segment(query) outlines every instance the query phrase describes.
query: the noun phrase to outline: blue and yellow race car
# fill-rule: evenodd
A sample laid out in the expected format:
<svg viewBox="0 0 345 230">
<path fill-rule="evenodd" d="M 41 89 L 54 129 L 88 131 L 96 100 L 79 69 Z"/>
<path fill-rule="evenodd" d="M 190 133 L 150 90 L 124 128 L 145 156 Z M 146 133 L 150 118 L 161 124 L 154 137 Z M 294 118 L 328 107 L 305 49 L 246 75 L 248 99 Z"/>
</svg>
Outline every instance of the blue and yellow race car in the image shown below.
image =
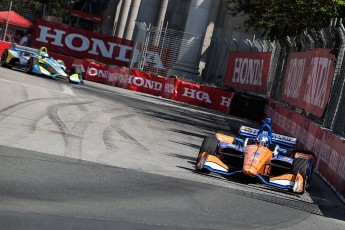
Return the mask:
<svg viewBox="0 0 345 230">
<path fill-rule="evenodd" d="M 70 82 L 75 83 L 83 83 L 82 75 L 80 70 L 74 67 L 73 67 L 68 75 L 66 72 L 66 68 L 62 60 L 56 60 L 48 55 L 48 51 L 46 47 L 42 47 L 38 50 L 27 47 L 21 46 L 15 46 L 12 42 L 10 49 L 6 49 L 2 52 L 0 64 L 2 67 L 6 67 L 10 68 L 14 67 L 24 69 L 27 73 L 32 74 L 36 74 L 46 76 L 53 78 L 60 77 L 66 77 Z"/>
</svg>

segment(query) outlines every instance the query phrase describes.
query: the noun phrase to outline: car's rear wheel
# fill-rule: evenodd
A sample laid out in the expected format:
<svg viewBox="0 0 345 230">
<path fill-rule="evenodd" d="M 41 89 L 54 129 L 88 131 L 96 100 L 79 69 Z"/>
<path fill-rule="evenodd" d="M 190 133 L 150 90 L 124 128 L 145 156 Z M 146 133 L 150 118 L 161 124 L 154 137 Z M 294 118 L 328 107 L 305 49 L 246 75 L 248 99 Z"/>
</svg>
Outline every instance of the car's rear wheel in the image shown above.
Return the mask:
<svg viewBox="0 0 345 230">
<path fill-rule="evenodd" d="M 2 54 L 1 57 L 0 65 L 3 67 L 9 67 L 9 66 L 6 62 L 8 55 L 8 49 L 5 49 Z"/>
</svg>

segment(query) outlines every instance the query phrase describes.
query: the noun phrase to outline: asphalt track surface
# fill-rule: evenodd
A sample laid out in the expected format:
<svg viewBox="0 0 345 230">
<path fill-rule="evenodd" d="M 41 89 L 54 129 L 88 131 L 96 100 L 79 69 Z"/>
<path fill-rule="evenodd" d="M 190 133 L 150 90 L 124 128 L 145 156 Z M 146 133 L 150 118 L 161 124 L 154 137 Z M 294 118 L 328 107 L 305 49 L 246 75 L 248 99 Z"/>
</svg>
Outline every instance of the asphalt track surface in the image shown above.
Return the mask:
<svg viewBox="0 0 345 230">
<path fill-rule="evenodd" d="M 345 206 L 322 180 L 315 174 L 309 191 L 301 196 L 269 188 L 252 179 L 245 178 L 240 176 L 227 178 L 213 174 L 201 174 L 194 171 L 194 161 L 203 137 L 216 131 L 236 131 L 240 124 L 255 126 L 260 125 L 251 121 L 156 97 L 88 82 L 84 85 L 71 85 L 64 79 L 53 80 L 0 67 L 0 229 L 183 229 L 345 229 Z"/>
</svg>

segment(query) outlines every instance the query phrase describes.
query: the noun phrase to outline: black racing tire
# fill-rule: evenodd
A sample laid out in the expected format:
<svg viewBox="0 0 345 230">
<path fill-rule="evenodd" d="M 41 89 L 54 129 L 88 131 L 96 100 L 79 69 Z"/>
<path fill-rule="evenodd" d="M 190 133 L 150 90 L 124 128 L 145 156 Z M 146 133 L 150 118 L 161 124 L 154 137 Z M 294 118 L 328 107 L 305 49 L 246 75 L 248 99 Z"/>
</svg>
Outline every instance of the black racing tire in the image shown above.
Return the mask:
<svg viewBox="0 0 345 230">
<path fill-rule="evenodd" d="M 304 193 L 310 182 L 310 177 L 309 179 L 308 174 L 309 161 L 308 159 L 300 158 L 295 158 L 293 162 L 292 169 L 292 174 L 296 175 L 299 173 L 301 174 L 304 179 L 304 183 L 303 190 L 301 193 L 302 194 Z"/>
<path fill-rule="evenodd" d="M 72 66 L 71 70 L 70 71 L 70 75 L 75 74 L 82 74 L 82 71 L 80 67 L 78 66 Z"/>
<path fill-rule="evenodd" d="M 39 61 L 37 57 L 31 57 L 28 61 L 26 65 L 26 70 L 25 68 L 26 73 L 31 74 L 32 72 L 32 70 L 34 66 L 35 65 L 39 63 Z"/>
<path fill-rule="evenodd" d="M 70 71 L 69 76 L 73 75 L 74 74 L 78 74 L 79 78 L 81 84 L 85 84 L 84 83 L 82 75 L 82 69 L 78 66 L 72 66 L 71 70 Z M 75 83 L 71 81 L 70 77 L 68 77 L 70 83 Z"/>
<path fill-rule="evenodd" d="M 1 57 L 0 66 L 4 67 L 8 67 L 6 68 L 10 67 L 6 62 L 6 60 L 8 56 L 8 49 L 5 49 L 2 53 Z"/>
<path fill-rule="evenodd" d="M 205 137 L 200 148 L 199 153 L 206 152 L 210 155 L 215 155 L 218 149 L 219 141 L 214 134 L 209 136 Z"/>
<path fill-rule="evenodd" d="M 210 155 L 215 155 L 218 149 L 219 142 L 215 135 L 211 135 L 206 137 L 205 137 L 203 141 L 199 151 L 198 156 L 196 159 L 196 164 L 197 164 L 202 153 L 205 152 Z"/>
</svg>

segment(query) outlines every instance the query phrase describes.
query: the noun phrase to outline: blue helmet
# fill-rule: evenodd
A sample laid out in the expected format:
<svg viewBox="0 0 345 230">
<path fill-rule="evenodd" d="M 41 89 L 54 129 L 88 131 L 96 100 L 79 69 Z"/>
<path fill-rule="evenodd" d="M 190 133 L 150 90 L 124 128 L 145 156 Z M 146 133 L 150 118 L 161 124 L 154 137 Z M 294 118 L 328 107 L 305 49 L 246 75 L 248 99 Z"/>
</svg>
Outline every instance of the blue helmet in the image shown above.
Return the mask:
<svg viewBox="0 0 345 230">
<path fill-rule="evenodd" d="M 270 139 L 269 136 L 268 136 L 264 134 L 259 134 L 255 139 L 255 143 L 260 144 L 266 147 L 268 147 L 270 143 Z"/>
<path fill-rule="evenodd" d="M 266 124 L 270 125 L 271 123 L 271 118 L 266 118 L 265 121 Z"/>
</svg>

